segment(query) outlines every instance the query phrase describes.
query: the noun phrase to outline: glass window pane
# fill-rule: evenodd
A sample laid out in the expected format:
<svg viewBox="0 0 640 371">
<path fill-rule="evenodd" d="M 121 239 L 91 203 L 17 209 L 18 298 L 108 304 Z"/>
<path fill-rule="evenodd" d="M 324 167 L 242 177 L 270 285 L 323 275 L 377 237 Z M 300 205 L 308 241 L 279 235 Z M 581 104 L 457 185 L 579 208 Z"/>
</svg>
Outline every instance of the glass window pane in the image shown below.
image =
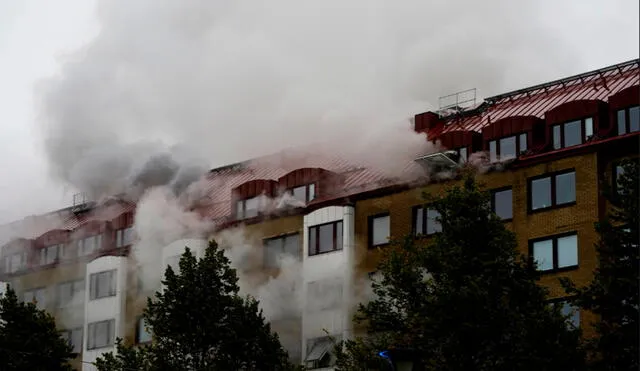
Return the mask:
<svg viewBox="0 0 640 371">
<path fill-rule="evenodd" d="M 259 203 L 259 197 L 256 197 L 245 200 L 245 213 L 244 217 L 249 218 L 254 217 L 258 215 Z"/>
<path fill-rule="evenodd" d="M 581 121 L 575 121 L 571 122 L 563 124 L 564 138 L 564 147 L 568 147 L 580 144 L 582 143 L 581 126 Z"/>
<path fill-rule="evenodd" d="M 528 148 L 527 141 L 527 134 L 525 133 L 519 135 L 519 152 L 521 153 L 526 152 Z"/>
<path fill-rule="evenodd" d="M 586 118 L 584 122 L 585 128 L 585 137 L 588 138 L 592 136 L 593 136 L 593 119 L 591 118 Z"/>
<path fill-rule="evenodd" d="M 562 237 L 557 239 L 558 253 L 558 268 L 576 266 L 578 265 L 578 256 L 577 235 L 573 235 L 571 236 Z"/>
<path fill-rule="evenodd" d="M 312 183 L 308 185 L 309 193 L 309 201 L 311 201 L 315 199 L 315 185 L 316 184 Z"/>
<path fill-rule="evenodd" d="M 316 250 L 317 248 L 316 243 L 317 245 L 316 237 L 317 231 L 317 227 L 310 227 L 309 230 L 309 241 L 308 245 L 309 255 L 314 255 L 318 252 Z"/>
<path fill-rule="evenodd" d="M 283 242 L 281 238 L 274 238 L 265 241 L 264 252 L 264 263 L 266 267 L 278 267 L 278 260 L 283 250 L 282 245 Z"/>
<path fill-rule="evenodd" d="M 552 206 L 551 193 L 551 178 L 547 177 L 546 178 L 536 179 L 531 181 L 531 206 L 532 210 L 535 210 Z"/>
<path fill-rule="evenodd" d="M 340 251 L 343 247 L 343 223 L 344 222 L 340 221 L 336 223 L 336 249 Z"/>
<path fill-rule="evenodd" d="M 490 161 L 492 162 L 496 162 L 497 160 L 497 156 L 496 141 L 490 141 L 489 145 L 490 149 L 489 151 L 490 153 Z"/>
<path fill-rule="evenodd" d="M 512 189 L 500 191 L 494 193 L 494 199 L 495 211 L 496 215 L 503 219 L 512 219 Z"/>
<path fill-rule="evenodd" d="M 390 216 L 386 215 L 388 216 L 383 216 L 374 218 L 372 222 L 372 244 L 373 246 L 385 244 L 389 242 L 390 230 Z"/>
<path fill-rule="evenodd" d="M 557 126 L 553 126 L 553 147 L 554 149 L 558 149 L 561 148 L 561 129 L 560 125 L 555 125 Z"/>
<path fill-rule="evenodd" d="M 433 234 L 442 231 L 442 227 L 439 221 L 436 219 L 440 217 L 440 213 L 433 209 L 427 209 L 427 227 L 426 234 Z"/>
<path fill-rule="evenodd" d="M 618 135 L 621 135 L 626 133 L 626 111 L 624 110 L 618 110 L 617 113 L 617 123 Z"/>
<path fill-rule="evenodd" d="M 576 193 L 575 176 L 575 172 L 557 175 L 555 179 L 556 193 L 556 204 L 560 205 L 577 201 L 576 200 Z"/>
<path fill-rule="evenodd" d="M 334 250 L 334 224 L 326 224 L 319 227 L 319 251 L 320 253 Z"/>
<path fill-rule="evenodd" d="M 537 264 L 537 269 L 543 271 L 549 270 L 553 269 L 553 240 L 545 240 L 533 243 L 533 256 L 534 260 Z"/>
<path fill-rule="evenodd" d="M 243 200 L 236 202 L 236 214 L 237 218 L 241 219 L 244 218 L 244 200 Z"/>
<path fill-rule="evenodd" d="M 459 150 L 460 162 L 467 162 L 468 157 L 467 148 L 465 147 L 461 147 Z"/>
<path fill-rule="evenodd" d="M 71 335 L 71 343 L 73 346 L 73 352 L 76 353 L 80 353 L 82 348 L 82 328 L 78 328 L 80 329 L 76 329 L 72 330 Z"/>
<path fill-rule="evenodd" d="M 139 319 L 138 324 L 138 343 L 143 343 L 150 342 L 152 339 L 151 333 L 147 331 L 144 319 Z"/>
<path fill-rule="evenodd" d="M 300 258 L 300 237 L 298 233 L 286 236 L 284 240 L 284 253 L 296 258 Z"/>
<path fill-rule="evenodd" d="M 305 186 L 299 186 L 301 187 L 297 187 L 293 188 L 293 193 L 292 191 L 293 197 L 302 202 L 306 202 L 306 191 L 307 187 Z"/>
<path fill-rule="evenodd" d="M 423 225 L 424 209 L 421 207 L 415 209 L 414 220 L 414 233 L 415 235 L 424 234 L 425 231 L 423 229 L 424 223 Z"/>
<path fill-rule="evenodd" d="M 640 106 L 634 106 L 636 107 L 631 107 L 629 110 L 629 124 L 630 132 L 635 132 L 640 130 Z"/>
<path fill-rule="evenodd" d="M 516 157 L 516 136 L 509 137 L 500 139 L 500 160 L 504 161 L 505 160 L 512 159 Z"/>
</svg>

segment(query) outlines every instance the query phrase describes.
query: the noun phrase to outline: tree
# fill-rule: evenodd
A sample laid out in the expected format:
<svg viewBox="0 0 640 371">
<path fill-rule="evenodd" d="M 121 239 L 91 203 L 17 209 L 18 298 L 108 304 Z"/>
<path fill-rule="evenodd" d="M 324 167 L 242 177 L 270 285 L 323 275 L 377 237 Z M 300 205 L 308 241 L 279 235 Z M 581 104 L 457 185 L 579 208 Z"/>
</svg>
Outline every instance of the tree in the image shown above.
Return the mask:
<svg viewBox="0 0 640 371">
<path fill-rule="evenodd" d="M 622 163 L 623 175 L 616 181 L 618 189 L 605 188 L 605 195 L 613 207 L 605 219 L 595 224 L 596 231 L 601 235 L 596 247 L 599 258 L 599 266 L 594 272 L 594 276 L 591 283 L 585 287 L 577 288 L 575 284 L 567 279 L 561 281 L 567 293 L 576 297 L 575 302 L 579 306 L 596 314 L 600 320 L 595 324 L 596 336 L 585 341 L 593 356 L 590 365 L 593 370 L 639 370 L 640 335 L 639 328 L 639 285 L 640 273 L 639 230 L 640 196 L 638 183 L 639 175 L 637 160 L 627 160 Z"/>
<path fill-rule="evenodd" d="M 442 230 L 428 241 L 410 236 L 394 241 L 379 265 L 381 280 L 373 283 L 374 298 L 370 302 L 359 305 L 355 320 L 367 330 L 367 337 L 345 342 L 343 349 L 338 348 L 338 367 L 343 370 L 386 369 L 377 354 L 381 349 L 408 348 L 413 350 L 423 370 L 576 370 L 582 367 L 583 355 L 579 347 L 580 331 L 569 326 L 559 307 L 548 304 L 547 291 L 536 283 L 539 275 L 526 258 L 518 254 L 515 236 L 491 210 L 487 193 L 480 190 L 473 177 L 467 176 L 463 185 L 450 188 L 443 197 L 427 197 L 429 206 L 439 212 Z"/>
<path fill-rule="evenodd" d="M 149 298 L 143 317 L 155 337 L 151 345 L 135 348 L 118 341 L 116 354 L 106 354 L 95 362 L 99 371 L 109 371 L 134 369 L 139 370 L 283 370 L 291 368 L 286 351 L 282 347 L 276 334 L 272 332 L 254 298 L 240 296 L 236 271 L 230 267 L 230 261 L 213 240 L 206 249 L 204 258 L 198 260 L 187 247 L 179 262 L 180 273 L 176 274 L 171 267 L 166 268 L 163 291 L 155 293 L 155 299 Z"/>
<path fill-rule="evenodd" d="M 6 371 L 17 370 L 52 371 L 73 370 L 68 362 L 76 356 L 70 344 L 62 338 L 56 327 L 54 318 L 46 311 L 37 309 L 34 303 L 26 303 L 19 301 L 14 290 L 10 286 L 2 296 L 0 293 L 0 359 L 1 369 Z"/>
</svg>

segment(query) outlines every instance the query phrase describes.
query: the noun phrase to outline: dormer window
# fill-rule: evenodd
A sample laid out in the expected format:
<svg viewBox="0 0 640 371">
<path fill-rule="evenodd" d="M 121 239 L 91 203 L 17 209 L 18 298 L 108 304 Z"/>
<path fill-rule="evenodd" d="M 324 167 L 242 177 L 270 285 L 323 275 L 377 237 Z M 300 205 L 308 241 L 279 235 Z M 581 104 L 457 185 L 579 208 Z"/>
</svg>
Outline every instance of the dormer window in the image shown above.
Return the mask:
<svg viewBox="0 0 640 371">
<path fill-rule="evenodd" d="M 640 106 L 633 106 L 628 108 L 617 110 L 617 131 L 618 135 L 640 131 Z"/>
<path fill-rule="evenodd" d="M 77 242 L 78 252 L 78 256 L 85 256 L 90 255 L 97 251 L 101 248 L 102 244 L 102 235 L 96 235 L 88 237 L 82 239 Z"/>
<path fill-rule="evenodd" d="M 559 125 L 555 125 L 552 127 L 553 137 L 553 148 L 557 149 L 569 147 L 581 144 L 590 139 L 594 135 L 593 119 L 589 117 L 584 119 L 567 122 Z"/>
<path fill-rule="evenodd" d="M 291 192 L 294 198 L 302 202 L 307 203 L 315 199 L 316 194 L 315 193 L 315 183 L 308 184 L 292 188 Z"/>
<path fill-rule="evenodd" d="M 237 219 L 243 219 L 250 218 L 258 216 L 259 212 L 260 200 L 260 196 L 254 197 L 238 201 L 236 205 L 236 213 Z"/>
<path fill-rule="evenodd" d="M 490 161 L 492 162 L 503 161 L 516 158 L 519 155 L 527 150 L 527 133 L 521 133 L 521 134 L 505 137 L 497 140 L 493 140 L 489 142 Z"/>
<path fill-rule="evenodd" d="M 62 255 L 63 245 L 61 244 L 55 244 L 57 245 L 52 245 L 45 247 L 40 250 L 40 265 L 46 265 L 55 263 Z"/>
</svg>

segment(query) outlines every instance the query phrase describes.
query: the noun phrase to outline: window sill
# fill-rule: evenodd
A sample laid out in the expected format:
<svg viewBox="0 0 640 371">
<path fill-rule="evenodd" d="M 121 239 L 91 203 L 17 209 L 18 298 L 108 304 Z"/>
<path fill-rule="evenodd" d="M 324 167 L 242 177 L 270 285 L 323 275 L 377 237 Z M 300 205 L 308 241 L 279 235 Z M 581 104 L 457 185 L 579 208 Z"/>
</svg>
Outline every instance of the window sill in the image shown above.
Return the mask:
<svg viewBox="0 0 640 371">
<path fill-rule="evenodd" d="M 91 348 L 87 348 L 87 351 L 96 351 L 102 349 L 110 348 L 114 347 L 114 344 L 109 344 L 111 345 L 99 346 L 93 347 Z"/>
<path fill-rule="evenodd" d="M 574 266 L 570 266 L 559 268 L 557 268 L 549 270 L 539 271 L 540 274 L 544 276 L 553 275 L 553 274 L 566 272 L 578 270 L 579 269 L 579 265 L 572 265 Z"/>
<path fill-rule="evenodd" d="M 117 296 L 117 294 L 113 293 L 115 294 L 100 297 L 90 298 L 89 302 L 90 301 L 96 301 L 98 300 L 112 298 Z"/>
<path fill-rule="evenodd" d="M 562 204 L 550 206 L 542 208 L 534 209 L 530 209 L 528 210 L 528 214 L 534 214 L 542 212 L 560 209 L 568 207 L 574 206 L 578 203 L 575 201 L 567 203 Z"/>
<path fill-rule="evenodd" d="M 343 250 L 342 248 L 340 249 L 333 250 L 322 252 L 320 252 L 312 254 L 308 254 L 308 257 L 312 257 L 320 255 L 323 255 L 336 252 L 342 251 Z"/>
</svg>

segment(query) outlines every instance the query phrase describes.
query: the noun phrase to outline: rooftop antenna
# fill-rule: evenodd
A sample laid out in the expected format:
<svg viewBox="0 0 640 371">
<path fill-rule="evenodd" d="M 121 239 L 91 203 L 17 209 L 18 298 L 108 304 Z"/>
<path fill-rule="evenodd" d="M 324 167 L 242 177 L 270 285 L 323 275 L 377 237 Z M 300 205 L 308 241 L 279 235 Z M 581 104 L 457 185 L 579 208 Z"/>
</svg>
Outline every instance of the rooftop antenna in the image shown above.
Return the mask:
<svg viewBox="0 0 640 371">
<path fill-rule="evenodd" d="M 460 91 L 449 95 L 443 96 L 439 98 L 439 112 L 440 116 L 445 116 L 453 113 L 457 113 L 475 105 L 476 104 L 477 90 L 476 88 Z"/>
</svg>

